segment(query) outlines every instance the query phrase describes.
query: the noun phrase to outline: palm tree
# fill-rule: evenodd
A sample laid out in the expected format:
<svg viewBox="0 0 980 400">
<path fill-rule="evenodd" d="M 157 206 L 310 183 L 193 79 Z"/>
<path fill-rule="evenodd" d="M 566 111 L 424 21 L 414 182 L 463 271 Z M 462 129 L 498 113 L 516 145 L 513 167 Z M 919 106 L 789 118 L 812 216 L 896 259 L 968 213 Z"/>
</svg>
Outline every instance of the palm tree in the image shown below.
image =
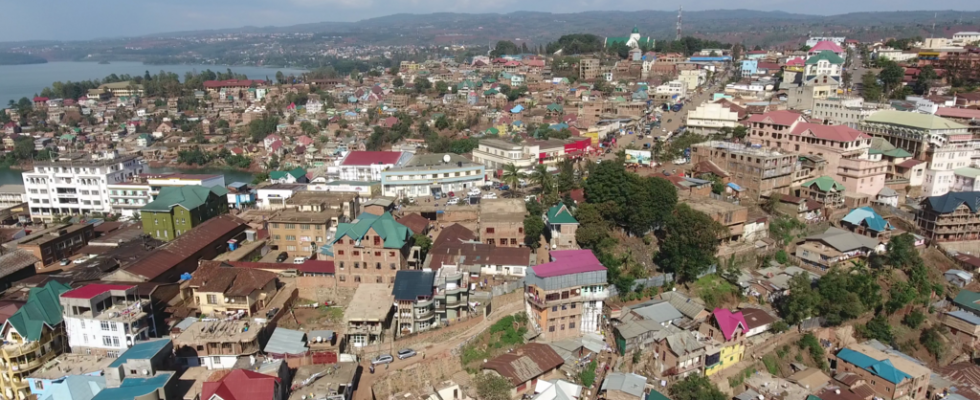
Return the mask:
<svg viewBox="0 0 980 400">
<path fill-rule="evenodd" d="M 512 163 L 504 166 L 503 171 L 501 177 L 501 181 L 509 186 L 511 191 L 513 192 L 519 184 L 520 180 L 524 177 L 524 173 L 518 169 L 518 167 Z"/>
<path fill-rule="evenodd" d="M 544 164 L 537 164 L 529 176 L 530 181 L 541 186 L 543 195 L 550 193 L 554 188 L 554 177 L 549 172 Z"/>
</svg>

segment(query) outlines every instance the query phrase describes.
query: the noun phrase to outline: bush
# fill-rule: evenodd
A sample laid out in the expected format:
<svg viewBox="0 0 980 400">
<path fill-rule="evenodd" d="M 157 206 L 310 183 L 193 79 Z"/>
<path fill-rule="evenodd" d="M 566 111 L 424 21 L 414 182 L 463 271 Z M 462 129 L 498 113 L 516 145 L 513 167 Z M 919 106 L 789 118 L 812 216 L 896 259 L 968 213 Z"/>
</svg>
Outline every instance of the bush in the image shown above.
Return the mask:
<svg viewBox="0 0 980 400">
<path fill-rule="evenodd" d="M 771 329 L 774 333 L 781 333 L 786 331 L 789 329 L 789 325 L 784 321 L 782 320 L 778 320 L 772 324 Z"/>
<path fill-rule="evenodd" d="M 911 313 L 903 317 L 902 322 L 905 325 L 913 329 L 916 329 L 925 321 L 926 317 L 920 310 L 916 310 Z"/>
<path fill-rule="evenodd" d="M 822 369 L 826 368 L 825 352 L 818 339 L 811 333 L 806 333 L 798 343 L 799 348 L 807 350 L 811 356 L 811 357 L 818 365 Z"/>
<path fill-rule="evenodd" d="M 945 355 L 945 350 L 944 339 L 940 327 L 932 327 L 923 330 L 919 341 L 926 347 L 927 351 L 939 360 Z"/>
<path fill-rule="evenodd" d="M 883 314 L 880 314 L 869 320 L 865 326 L 858 326 L 858 332 L 866 338 L 879 340 L 884 343 L 892 342 L 893 336 L 892 328 Z"/>
<path fill-rule="evenodd" d="M 789 260 L 788 255 L 785 250 L 780 249 L 775 255 L 775 260 L 781 264 L 787 264 Z"/>
<path fill-rule="evenodd" d="M 596 376 L 595 371 L 597 367 L 597 362 L 593 359 L 579 375 L 580 382 L 582 383 L 583 387 L 588 388 L 592 386 L 595 381 Z"/>
</svg>

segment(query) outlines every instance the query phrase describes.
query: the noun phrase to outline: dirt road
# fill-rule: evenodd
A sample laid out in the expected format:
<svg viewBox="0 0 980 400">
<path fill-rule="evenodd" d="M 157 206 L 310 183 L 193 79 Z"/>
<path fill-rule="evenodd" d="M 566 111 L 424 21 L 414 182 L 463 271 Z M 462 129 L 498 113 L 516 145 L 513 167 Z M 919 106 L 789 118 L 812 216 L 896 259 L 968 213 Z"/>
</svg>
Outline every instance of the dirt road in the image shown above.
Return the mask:
<svg viewBox="0 0 980 400">
<path fill-rule="evenodd" d="M 353 397 L 354 400 L 372 400 L 372 387 L 375 382 L 386 377 L 388 373 L 402 369 L 421 362 L 424 357 L 448 356 L 452 349 L 456 348 L 467 339 L 478 335 L 488 328 L 494 323 L 504 317 L 523 310 L 523 300 L 507 304 L 497 310 L 493 310 L 489 318 L 443 342 L 430 345 L 424 348 L 415 348 L 419 352 L 417 356 L 403 360 L 397 359 L 386 367 L 382 365 L 376 366 L 374 375 L 369 372 L 370 360 L 360 360 L 364 370 Z"/>
</svg>

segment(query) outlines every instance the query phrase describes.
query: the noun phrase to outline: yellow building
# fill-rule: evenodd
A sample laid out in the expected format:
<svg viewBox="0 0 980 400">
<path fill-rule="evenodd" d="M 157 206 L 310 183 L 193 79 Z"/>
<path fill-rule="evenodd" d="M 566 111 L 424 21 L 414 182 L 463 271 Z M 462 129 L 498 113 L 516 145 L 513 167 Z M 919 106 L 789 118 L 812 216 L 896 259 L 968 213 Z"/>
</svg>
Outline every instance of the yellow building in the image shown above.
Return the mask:
<svg viewBox="0 0 980 400">
<path fill-rule="evenodd" d="M 241 314 L 249 317 L 266 307 L 277 292 L 278 279 L 275 273 L 255 268 L 239 268 L 217 261 L 203 261 L 187 285 L 192 289 L 195 303 L 203 315 L 210 315 Z"/>
<path fill-rule="evenodd" d="M 726 309 L 715 309 L 713 313 L 713 320 L 714 324 L 704 323 L 699 330 L 702 335 L 711 338 L 717 342 L 717 346 L 707 350 L 704 363 L 705 376 L 710 376 L 741 361 L 745 352 L 745 334 L 747 330 L 747 324 L 741 312 L 732 312 Z"/>
<path fill-rule="evenodd" d="M 29 400 L 34 398 L 29 387 L 27 377 L 33 372 L 65 351 L 64 327 L 59 297 L 71 287 L 53 280 L 43 287 L 32 289 L 26 302 L 4 322 L 2 329 L 4 343 L 0 349 L 0 397 L 4 400 Z M 16 305 L 7 305 L 4 307 L 16 307 Z"/>
</svg>

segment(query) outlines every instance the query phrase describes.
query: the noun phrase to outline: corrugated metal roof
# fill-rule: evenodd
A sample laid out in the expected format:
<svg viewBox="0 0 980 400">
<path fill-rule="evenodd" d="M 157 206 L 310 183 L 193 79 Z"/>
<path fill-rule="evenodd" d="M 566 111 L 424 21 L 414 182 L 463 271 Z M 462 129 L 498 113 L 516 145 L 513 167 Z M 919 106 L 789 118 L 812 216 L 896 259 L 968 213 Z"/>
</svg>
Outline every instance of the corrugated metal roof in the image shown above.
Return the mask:
<svg viewBox="0 0 980 400">
<path fill-rule="evenodd" d="M 305 354 L 309 349 L 306 344 L 306 333 L 301 331 L 282 328 L 276 328 L 265 347 L 264 351 L 269 354 L 294 355 Z"/>
</svg>

